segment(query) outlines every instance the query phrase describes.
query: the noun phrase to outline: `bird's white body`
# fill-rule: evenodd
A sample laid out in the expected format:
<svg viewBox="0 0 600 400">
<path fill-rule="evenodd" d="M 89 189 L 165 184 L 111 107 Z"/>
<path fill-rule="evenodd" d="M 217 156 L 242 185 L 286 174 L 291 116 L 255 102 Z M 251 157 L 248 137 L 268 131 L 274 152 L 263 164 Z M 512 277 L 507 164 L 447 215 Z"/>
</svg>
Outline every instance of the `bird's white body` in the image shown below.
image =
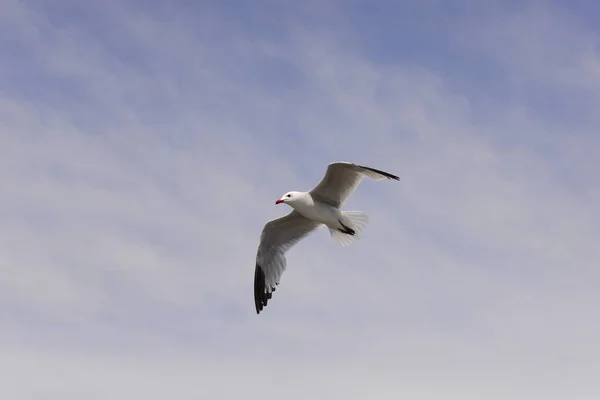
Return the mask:
<svg viewBox="0 0 600 400">
<path fill-rule="evenodd" d="M 339 208 L 325 203 L 315 201 L 309 192 L 290 192 L 292 197 L 283 201 L 307 219 L 323 224 L 332 229 L 340 229 L 340 221 L 344 224 L 344 218 Z"/>
<path fill-rule="evenodd" d="M 291 191 L 287 193 L 274 203 L 278 204 L 285 203 L 293 208 L 292 212 L 280 218 L 267 222 L 263 229 L 257 253 L 254 282 L 254 293 L 256 312 L 260 312 L 272 296 L 286 267 L 285 252 L 321 225 L 328 226 L 333 242 L 343 246 L 351 244 L 360 234 L 367 224 L 368 218 L 366 213 L 359 211 L 341 211 L 341 207 L 365 176 L 376 180 L 389 179 L 400 180 L 397 176 L 368 167 L 345 162 L 329 163 L 326 174 L 318 185 L 308 192 Z"/>
</svg>

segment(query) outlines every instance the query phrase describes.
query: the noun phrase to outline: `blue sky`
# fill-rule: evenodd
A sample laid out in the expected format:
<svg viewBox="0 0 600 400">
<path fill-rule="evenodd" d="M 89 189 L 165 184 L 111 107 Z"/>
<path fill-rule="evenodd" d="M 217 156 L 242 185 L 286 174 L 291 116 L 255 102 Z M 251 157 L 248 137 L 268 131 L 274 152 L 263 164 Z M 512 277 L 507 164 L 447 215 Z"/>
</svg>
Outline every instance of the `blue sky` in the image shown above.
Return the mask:
<svg viewBox="0 0 600 400">
<path fill-rule="evenodd" d="M 287 398 L 410 399 L 596 399 L 600 393 L 599 307 L 600 172 L 600 34 L 595 17 L 600 6 L 593 2 L 523 2 L 425 1 L 383 2 L 345 1 L 179 2 L 55 2 L 0 0 L 0 367 L 0 374 L 11 379 L 0 387 L 1 398 L 21 399 L 220 398 L 279 396 Z M 401 183 L 364 181 L 346 207 L 369 213 L 371 221 L 361 241 L 342 249 L 334 245 L 324 229 L 313 234 L 288 252 L 288 268 L 266 312 L 255 315 L 252 287 L 256 249 L 264 222 L 288 212 L 272 202 L 289 190 L 309 190 L 322 176 L 329 161 L 353 161 L 401 175 Z"/>
</svg>

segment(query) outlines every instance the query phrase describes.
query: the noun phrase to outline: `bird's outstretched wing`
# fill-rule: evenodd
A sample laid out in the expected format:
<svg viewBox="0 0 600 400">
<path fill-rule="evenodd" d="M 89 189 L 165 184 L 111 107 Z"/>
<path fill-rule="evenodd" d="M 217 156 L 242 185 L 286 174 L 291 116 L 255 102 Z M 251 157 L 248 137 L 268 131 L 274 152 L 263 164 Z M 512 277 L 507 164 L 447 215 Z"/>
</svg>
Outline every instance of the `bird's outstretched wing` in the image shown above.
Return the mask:
<svg viewBox="0 0 600 400">
<path fill-rule="evenodd" d="M 299 241 L 320 225 L 320 223 L 307 219 L 299 213 L 294 210 L 286 216 L 267 222 L 263 228 L 257 253 L 254 282 L 254 296 L 257 315 L 266 306 L 268 301 L 272 296 L 286 267 L 286 262 L 285 253 Z"/>
<path fill-rule="evenodd" d="M 318 185 L 313 188 L 309 193 L 317 200 L 321 201 L 336 207 L 340 207 L 359 185 L 365 175 L 375 180 L 390 179 L 399 180 L 399 177 L 383 171 L 368 167 L 346 162 L 335 162 L 329 164 L 325 175 Z"/>
</svg>

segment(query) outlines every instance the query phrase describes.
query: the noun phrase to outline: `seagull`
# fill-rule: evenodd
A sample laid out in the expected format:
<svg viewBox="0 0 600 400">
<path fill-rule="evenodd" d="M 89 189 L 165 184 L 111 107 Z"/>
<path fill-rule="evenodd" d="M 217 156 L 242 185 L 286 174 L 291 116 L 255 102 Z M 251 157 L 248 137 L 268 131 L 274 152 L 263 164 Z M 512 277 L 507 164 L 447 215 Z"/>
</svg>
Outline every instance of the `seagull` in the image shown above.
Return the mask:
<svg viewBox="0 0 600 400">
<path fill-rule="evenodd" d="M 324 225 L 328 228 L 333 242 L 341 246 L 346 246 L 352 243 L 354 239 L 359 237 L 368 222 L 368 215 L 360 211 L 341 211 L 340 208 L 357 187 L 365 176 L 378 181 L 385 179 L 399 180 L 399 177 L 380 170 L 347 162 L 335 162 L 329 164 L 324 176 L 317 186 L 308 192 L 291 191 L 284 194 L 275 204 L 287 204 L 294 209 L 285 216 L 267 222 L 262 231 L 257 252 L 254 281 L 254 296 L 256 311 L 259 315 L 275 290 L 286 267 L 285 253 L 297 243 L 317 228 Z"/>
</svg>

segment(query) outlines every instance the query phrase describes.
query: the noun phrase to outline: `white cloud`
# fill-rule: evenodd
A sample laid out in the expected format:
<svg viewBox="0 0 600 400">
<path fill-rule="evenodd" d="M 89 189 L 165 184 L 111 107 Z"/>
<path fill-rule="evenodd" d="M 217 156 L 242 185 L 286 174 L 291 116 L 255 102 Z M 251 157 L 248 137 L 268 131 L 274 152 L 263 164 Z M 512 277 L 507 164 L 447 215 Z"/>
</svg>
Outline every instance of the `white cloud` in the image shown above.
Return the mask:
<svg viewBox="0 0 600 400">
<path fill-rule="evenodd" d="M 265 397 L 265 391 L 299 399 L 312 395 L 357 398 L 397 398 L 399 393 L 412 398 L 592 398 L 600 390 L 595 382 L 599 322 L 595 316 L 598 249 L 598 138 L 590 134 L 597 118 L 586 110 L 561 118 L 559 130 L 542 105 L 529 103 L 528 94 L 517 93 L 508 100 L 490 95 L 483 115 L 480 94 L 463 91 L 430 70 L 399 64 L 383 66 L 364 57 L 359 48 L 340 46 L 341 29 L 312 31 L 298 23 L 288 37 L 256 37 L 239 26 L 228 38 L 214 22 L 196 29 L 181 10 L 170 20 L 118 5 L 104 10 L 100 17 L 115 22 L 123 44 L 135 57 L 118 56 L 115 41 L 82 24 L 60 25 L 40 10 L 11 1 L 15 37 L 36 56 L 21 67 L 59 85 L 54 90 L 40 81 L 39 91 L 28 92 L 12 67 L 0 70 L 13 83 L 0 99 L 0 307 L 3 376 L 15 376 L 0 392 L 9 398 L 68 397 L 112 398 L 216 395 Z M 256 247 L 263 222 L 286 211 L 271 204 L 284 191 L 310 189 L 332 160 L 352 160 L 401 174 L 401 183 L 365 181 L 347 208 L 365 210 L 373 217 L 363 240 L 343 251 L 331 244 L 325 231 L 315 233 L 288 253 L 288 271 L 264 314 L 254 316 L 251 285 Z M 460 44 L 505 63 L 507 86 L 530 79 L 555 91 L 597 98 L 593 52 L 577 38 L 593 35 L 547 7 L 543 18 L 531 11 L 499 14 L 455 29 Z M 562 35 L 556 46 L 575 61 L 577 81 L 593 84 L 565 86 L 557 67 L 545 61 L 548 18 Z M 508 35 L 528 38 L 510 51 L 487 52 L 487 46 Z M 283 73 L 280 87 L 264 76 L 263 67 Z M 489 22 L 491 28 L 480 38 L 472 34 Z M 220 32 L 218 44 L 207 38 Z"/>
</svg>

